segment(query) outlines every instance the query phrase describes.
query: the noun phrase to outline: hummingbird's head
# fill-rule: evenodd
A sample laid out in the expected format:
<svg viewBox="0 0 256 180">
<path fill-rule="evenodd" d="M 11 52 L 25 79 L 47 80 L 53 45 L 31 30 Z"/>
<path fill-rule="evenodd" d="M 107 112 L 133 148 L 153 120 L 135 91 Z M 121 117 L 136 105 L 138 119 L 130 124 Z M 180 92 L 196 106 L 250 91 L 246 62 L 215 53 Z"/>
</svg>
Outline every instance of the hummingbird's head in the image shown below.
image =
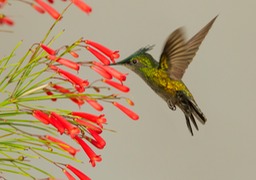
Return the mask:
<svg viewBox="0 0 256 180">
<path fill-rule="evenodd" d="M 157 63 L 149 53 L 146 52 L 150 50 L 154 47 L 152 46 L 148 46 L 143 48 L 142 48 L 137 51 L 128 57 L 123 60 L 120 61 L 114 64 L 110 64 L 113 65 L 123 65 L 128 68 L 137 73 L 141 72 L 144 68 L 145 71 L 147 68 L 151 68 L 156 66 L 156 62 Z"/>
</svg>

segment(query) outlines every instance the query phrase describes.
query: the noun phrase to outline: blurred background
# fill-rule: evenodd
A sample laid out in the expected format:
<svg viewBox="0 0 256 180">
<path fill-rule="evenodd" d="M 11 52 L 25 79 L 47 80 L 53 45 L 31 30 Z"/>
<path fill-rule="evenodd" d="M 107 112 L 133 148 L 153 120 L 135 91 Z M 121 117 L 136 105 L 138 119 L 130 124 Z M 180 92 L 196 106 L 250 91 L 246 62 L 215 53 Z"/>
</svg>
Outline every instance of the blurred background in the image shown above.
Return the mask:
<svg viewBox="0 0 256 180">
<path fill-rule="evenodd" d="M 65 29 L 64 34 L 54 43 L 53 47 L 69 44 L 81 37 L 99 42 L 112 49 L 120 50 L 121 60 L 140 48 L 149 45 L 156 45 L 150 53 L 158 60 L 164 43 L 169 34 L 180 26 L 185 26 L 188 39 L 196 33 L 214 17 L 219 16 L 200 48 L 195 58 L 184 75 L 183 80 L 191 91 L 198 104 L 208 119 L 205 126 L 199 126 L 200 130 L 192 137 L 187 129 L 183 113 L 178 109 L 174 112 L 170 110 L 165 102 L 161 99 L 134 73 L 123 67 L 117 67 L 120 71 L 129 73 L 126 83 L 132 89 L 127 96 L 133 99 L 135 103 L 134 109 L 140 116 L 139 121 L 132 121 L 122 113 L 113 107 L 105 107 L 104 114 L 106 112 L 109 124 L 107 128 L 116 130 L 116 133 L 105 131 L 103 136 L 107 142 L 106 148 L 98 153 L 102 155 L 103 161 L 94 168 L 87 162 L 88 158 L 81 152 L 79 157 L 85 162 L 76 166 L 93 179 L 108 179 L 137 180 L 141 179 L 178 180 L 203 180 L 230 179 L 234 180 L 249 179 L 256 179 L 256 152 L 256 117 L 255 113 L 256 91 L 255 72 L 256 62 L 255 58 L 256 26 L 256 0 L 239 1 L 229 0 L 217 0 L 213 1 L 205 0 L 162 0 L 158 1 L 138 0 L 121 1 L 117 0 L 95 1 L 88 0 L 86 1 L 94 10 L 89 16 L 72 6 L 54 30 L 52 36 Z M 23 44 L 16 54 L 22 56 L 33 43 L 40 42 L 54 21 L 50 16 L 39 14 L 26 5 L 15 1 L 10 1 L 11 5 L 2 11 L 14 19 L 16 24 L 12 29 L 15 33 L 0 33 L 0 57 L 7 56 L 19 41 L 23 39 Z M 65 180 L 63 173 L 57 169 L 48 171 Z M 56 9 L 63 9 L 68 4 L 56 1 L 55 5 Z M 66 108 L 74 108 L 74 103 L 66 104 Z M 90 107 L 86 106 L 80 110 L 93 111 Z M 6 179 L 16 179 L 18 176 L 10 175 Z M 40 173 L 38 178 L 45 178 Z M 85 78 L 90 72 L 85 72 Z M 94 76 L 99 77 L 94 73 L 90 73 Z M 89 60 L 86 56 L 84 60 Z"/>
</svg>

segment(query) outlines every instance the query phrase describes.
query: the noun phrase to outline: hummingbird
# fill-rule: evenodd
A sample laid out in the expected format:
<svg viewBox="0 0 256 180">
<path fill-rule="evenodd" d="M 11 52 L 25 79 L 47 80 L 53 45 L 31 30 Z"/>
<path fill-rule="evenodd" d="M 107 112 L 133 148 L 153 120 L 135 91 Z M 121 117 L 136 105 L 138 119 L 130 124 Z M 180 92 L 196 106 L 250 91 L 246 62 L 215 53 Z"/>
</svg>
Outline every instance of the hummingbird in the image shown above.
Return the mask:
<svg viewBox="0 0 256 180">
<path fill-rule="evenodd" d="M 148 52 L 154 47 L 152 46 L 148 46 L 140 49 L 128 57 L 121 61 L 110 65 L 122 65 L 126 67 L 134 72 L 142 78 L 167 104 L 171 110 L 176 110 L 176 106 L 180 108 L 183 112 L 185 116 L 186 124 L 192 136 L 193 136 L 193 130 L 191 125 L 191 121 L 197 131 L 198 129 L 196 118 L 200 123 L 205 124 L 207 119 L 203 113 L 200 109 L 193 97 L 191 93 L 182 80 L 183 75 L 196 54 L 201 44 L 217 17 L 216 16 L 196 34 L 189 40 L 187 42 L 185 38 L 184 28 L 181 27 L 172 32 L 167 39 L 160 57 L 160 62 L 156 61 Z"/>
</svg>

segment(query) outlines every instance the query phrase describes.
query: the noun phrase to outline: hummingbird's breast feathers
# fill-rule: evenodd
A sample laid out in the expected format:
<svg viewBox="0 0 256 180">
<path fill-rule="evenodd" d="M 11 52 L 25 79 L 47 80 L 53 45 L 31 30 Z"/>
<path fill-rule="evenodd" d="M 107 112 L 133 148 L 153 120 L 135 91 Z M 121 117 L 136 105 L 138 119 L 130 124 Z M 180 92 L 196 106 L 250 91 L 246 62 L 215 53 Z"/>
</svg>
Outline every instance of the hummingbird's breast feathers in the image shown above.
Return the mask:
<svg viewBox="0 0 256 180">
<path fill-rule="evenodd" d="M 166 100 L 171 99 L 175 97 L 177 91 L 184 91 L 188 96 L 192 97 L 192 95 L 187 88 L 183 82 L 179 80 L 174 80 L 170 78 L 168 73 L 165 71 L 161 69 L 153 68 L 143 68 L 142 71 L 141 75 L 140 75 L 149 86 L 161 97 L 166 101 Z"/>
</svg>

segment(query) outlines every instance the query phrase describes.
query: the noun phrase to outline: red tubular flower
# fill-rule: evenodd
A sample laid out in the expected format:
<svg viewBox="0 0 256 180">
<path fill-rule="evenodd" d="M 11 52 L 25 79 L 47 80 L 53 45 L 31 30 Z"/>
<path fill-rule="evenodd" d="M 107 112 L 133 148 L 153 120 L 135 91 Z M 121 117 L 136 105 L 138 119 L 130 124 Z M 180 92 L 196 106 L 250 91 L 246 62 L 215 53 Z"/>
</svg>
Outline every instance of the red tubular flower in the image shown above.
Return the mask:
<svg viewBox="0 0 256 180">
<path fill-rule="evenodd" d="M 109 66 L 105 66 L 98 62 L 94 61 L 93 60 L 93 64 L 97 66 L 98 66 L 106 71 L 110 74 L 117 79 L 121 81 L 125 81 L 126 79 L 126 75 L 128 74 L 124 74 Z"/>
<path fill-rule="evenodd" d="M 97 148 L 102 149 L 105 147 L 106 143 L 106 142 L 98 133 L 91 129 L 88 129 L 88 130 L 95 140 L 96 142 L 91 143 L 94 144 Z"/>
<path fill-rule="evenodd" d="M 54 0 L 48 0 L 49 3 L 53 4 L 54 2 Z"/>
<path fill-rule="evenodd" d="M 35 2 L 37 2 L 43 9 L 47 11 L 49 15 L 51 15 L 54 19 L 58 19 L 62 17 L 61 16 L 59 12 L 54 9 L 54 8 L 50 6 L 46 3 L 41 0 L 35 0 Z"/>
<path fill-rule="evenodd" d="M 70 97 L 70 101 L 71 100 L 75 103 L 80 107 L 82 107 L 80 106 L 84 104 L 84 100 L 79 97 Z"/>
<path fill-rule="evenodd" d="M 73 69 L 77 71 L 80 69 L 80 65 L 77 63 L 70 60 L 54 56 L 55 55 L 49 55 L 46 57 L 50 60 L 55 61 L 69 68 Z"/>
<path fill-rule="evenodd" d="M 128 74 L 124 74 L 118 71 L 111 67 L 107 66 L 106 65 L 104 69 L 114 77 L 119 80 L 121 81 L 125 81 L 126 79 L 126 75 Z"/>
<path fill-rule="evenodd" d="M 35 4 L 31 4 L 31 5 L 33 8 L 34 9 L 38 12 L 42 14 L 45 13 L 45 10 L 39 6 Z"/>
<path fill-rule="evenodd" d="M 45 51 L 50 55 L 55 55 L 56 53 L 56 51 L 46 45 L 42 44 L 40 44 L 41 48 L 45 50 L 43 51 Z"/>
<path fill-rule="evenodd" d="M 119 52 L 120 51 L 113 51 L 104 46 L 100 44 L 89 40 L 85 40 L 85 43 L 94 47 L 100 51 L 111 59 L 114 64 L 115 60 L 116 59 L 120 57 Z"/>
<path fill-rule="evenodd" d="M 88 104 L 89 104 L 95 109 L 99 111 L 102 111 L 103 110 L 103 106 L 98 103 L 95 99 L 92 99 L 86 96 L 83 96 L 83 97 Z"/>
<path fill-rule="evenodd" d="M 110 85 L 111 86 L 112 86 L 117 89 L 123 92 L 128 92 L 129 91 L 129 87 L 125 86 L 122 84 L 120 84 L 116 82 L 106 79 L 102 79 L 102 81 Z"/>
<path fill-rule="evenodd" d="M 46 94 L 50 96 L 54 95 L 49 89 L 45 88 L 42 90 L 44 90 Z M 52 101 L 57 101 L 57 98 L 51 98 Z"/>
<path fill-rule="evenodd" d="M 56 84 L 53 84 L 52 87 L 61 93 L 66 94 L 74 94 L 71 92 L 67 89 L 63 87 Z M 84 104 L 84 99 L 83 101 L 82 97 L 69 97 L 69 99 L 76 103 L 79 107 Z"/>
<path fill-rule="evenodd" d="M 92 65 L 91 68 L 92 69 L 103 77 L 107 79 L 112 79 L 112 75 L 110 74 L 106 71 L 98 66 Z"/>
<path fill-rule="evenodd" d="M 0 14 L 0 24 L 6 24 L 10 26 L 12 26 L 14 24 L 13 20 L 12 20 L 3 14 Z"/>
<path fill-rule="evenodd" d="M 46 124 L 50 124 L 50 120 L 49 115 L 39 110 L 34 110 L 33 112 L 33 116 L 37 119 L 41 121 L 42 123 Z"/>
<path fill-rule="evenodd" d="M 65 132 L 65 128 L 64 125 L 55 118 L 51 116 L 50 117 L 50 124 L 52 124 L 58 131 L 61 135 Z"/>
<path fill-rule="evenodd" d="M 71 112 L 72 115 L 81 117 L 82 118 L 86 119 L 92 122 L 94 122 L 101 126 L 106 123 L 106 117 L 105 119 L 104 114 L 102 114 L 98 116 L 88 113 L 82 112 Z"/>
<path fill-rule="evenodd" d="M 92 124 L 85 120 L 81 119 L 75 119 L 75 123 L 76 122 L 80 125 L 84 126 L 88 129 L 92 129 L 93 130 L 99 134 L 102 133 L 102 129 L 93 124 Z"/>
<path fill-rule="evenodd" d="M 79 8 L 83 11 L 87 13 L 87 14 L 91 13 L 92 9 L 91 7 L 82 1 L 80 0 L 72 0 L 73 3 Z"/>
<path fill-rule="evenodd" d="M 84 136 L 84 138 L 97 148 L 100 149 L 104 149 L 102 148 L 101 148 L 100 144 L 95 140 L 93 138 L 86 136 Z"/>
<path fill-rule="evenodd" d="M 52 87 L 58 91 L 64 94 L 71 93 L 69 90 L 63 87 L 56 84 L 53 84 Z"/>
<path fill-rule="evenodd" d="M 139 118 L 139 116 L 134 112 L 122 105 L 117 102 L 112 102 L 112 104 L 118 108 L 128 116 L 132 119 L 134 120 L 138 120 Z"/>
<path fill-rule="evenodd" d="M 80 180 L 92 180 L 82 172 L 69 164 L 67 164 L 66 167 L 73 172 L 76 176 L 80 178 Z"/>
<path fill-rule="evenodd" d="M 96 164 L 95 165 L 96 160 L 98 162 L 102 161 L 102 157 L 101 159 L 100 155 L 96 155 L 96 153 L 83 141 L 80 137 L 76 136 L 74 138 L 81 146 L 89 158 L 90 160 L 90 162 L 94 168 Z"/>
<path fill-rule="evenodd" d="M 68 134 L 70 134 L 71 138 L 73 138 L 79 134 L 80 133 L 80 129 L 78 127 L 74 126 L 64 118 L 56 113 L 55 112 L 51 112 L 51 116 L 53 117 L 61 123 L 65 128 L 66 129 L 68 130 Z"/>
<path fill-rule="evenodd" d="M 77 180 L 66 170 L 64 169 L 62 170 L 65 175 L 67 176 L 68 180 Z"/>
<path fill-rule="evenodd" d="M 61 69 L 55 66 L 51 65 L 50 68 L 61 75 L 62 76 L 72 83 L 75 87 L 78 92 L 80 92 L 80 93 L 85 91 L 85 87 L 89 85 L 89 82 L 86 80 L 84 80 L 75 75 Z"/>
<path fill-rule="evenodd" d="M 52 124 L 55 128 L 56 126 L 57 130 L 61 133 L 59 134 L 63 134 L 65 130 L 64 127 L 61 123 L 57 121 L 47 114 L 39 110 L 34 110 L 33 112 L 33 116 L 45 124 Z"/>
<path fill-rule="evenodd" d="M 80 149 L 76 149 L 70 145 L 69 145 L 66 143 L 60 140 L 49 135 L 47 135 L 43 137 L 45 137 L 45 138 L 55 143 L 64 150 L 71 154 L 73 156 L 77 155 L 76 154 L 79 150 Z"/>
<path fill-rule="evenodd" d="M 108 65 L 110 64 L 110 61 L 102 54 L 98 51 L 88 46 L 86 46 L 86 49 L 90 51 L 94 56 L 100 60 L 103 64 Z"/>
</svg>

